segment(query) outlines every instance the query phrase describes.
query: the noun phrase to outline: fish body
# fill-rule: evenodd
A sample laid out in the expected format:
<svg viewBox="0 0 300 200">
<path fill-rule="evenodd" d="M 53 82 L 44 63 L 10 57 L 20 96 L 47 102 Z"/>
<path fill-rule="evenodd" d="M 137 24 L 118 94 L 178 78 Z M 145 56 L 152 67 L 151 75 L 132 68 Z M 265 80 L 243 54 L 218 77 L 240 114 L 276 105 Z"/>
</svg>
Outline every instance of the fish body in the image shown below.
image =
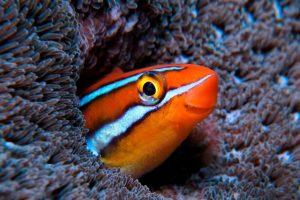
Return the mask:
<svg viewBox="0 0 300 200">
<path fill-rule="evenodd" d="M 86 120 L 85 126 L 91 131 L 87 139 L 87 147 L 93 154 L 97 156 L 101 154 L 100 158 L 108 167 L 118 167 L 124 172 L 137 178 L 152 170 L 163 162 L 187 137 L 194 126 L 212 112 L 217 101 L 218 79 L 215 72 L 205 67 L 192 64 L 170 64 L 150 67 L 125 73 L 117 72 L 107 76 L 85 90 L 82 95 L 80 101 L 80 105 Z"/>
</svg>

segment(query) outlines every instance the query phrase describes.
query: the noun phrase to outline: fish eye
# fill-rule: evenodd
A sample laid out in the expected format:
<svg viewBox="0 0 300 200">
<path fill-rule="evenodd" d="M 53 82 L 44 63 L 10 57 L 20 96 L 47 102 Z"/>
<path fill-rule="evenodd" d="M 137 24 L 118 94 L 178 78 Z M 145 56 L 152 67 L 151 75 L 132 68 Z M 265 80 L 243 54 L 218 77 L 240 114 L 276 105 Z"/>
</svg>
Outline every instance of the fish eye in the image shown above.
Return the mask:
<svg viewBox="0 0 300 200">
<path fill-rule="evenodd" d="M 155 72 L 152 71 L 144 73 L 137 81 L 138 86 L 138 90 L 141 103 L 145 105 L 154 105 L 160 102 L 163 98 L 165 94 L 166 88 L 166 82 L 164 77 L 162 74 Z"/>
<path fill-rule="evenodd" d="M 151 96 L 155 94 L 156 89 L 153 83 L 149 81 L 150 82 L 146 82 L 143 86 L 143 92 L 146 94 L 144 95 Z"/>
</svg>

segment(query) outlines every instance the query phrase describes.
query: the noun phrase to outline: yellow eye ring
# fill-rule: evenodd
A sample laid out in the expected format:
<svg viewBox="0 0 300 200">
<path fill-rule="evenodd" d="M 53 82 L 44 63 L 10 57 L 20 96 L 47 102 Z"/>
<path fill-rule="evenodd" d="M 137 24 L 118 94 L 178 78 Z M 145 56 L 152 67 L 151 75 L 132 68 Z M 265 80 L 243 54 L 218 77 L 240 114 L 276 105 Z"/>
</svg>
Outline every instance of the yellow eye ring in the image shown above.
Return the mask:
<svg viewBox="0 0 300 200">
<path fill-rule="evenodd" d="M 165 94 L 166 90 L 166 82 L 164 77 L 162 74 L 155 72 L 151 71 L 145 73 L 138 79 L 137 84 L 139 94 L 141 102 L 145 105 L 154 105 L 160 102 L 163 98 Z"/>
</svg>

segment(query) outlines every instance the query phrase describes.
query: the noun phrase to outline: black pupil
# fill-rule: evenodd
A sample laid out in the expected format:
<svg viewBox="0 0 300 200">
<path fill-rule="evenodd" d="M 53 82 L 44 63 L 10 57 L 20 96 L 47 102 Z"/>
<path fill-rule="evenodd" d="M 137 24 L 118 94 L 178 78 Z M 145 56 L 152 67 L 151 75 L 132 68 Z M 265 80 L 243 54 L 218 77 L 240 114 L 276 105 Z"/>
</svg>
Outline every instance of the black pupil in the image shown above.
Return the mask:
<svg viewBox="0 0 300 200">
<path fill-rule="evenodd" d="M 150 82 L 146 82 L 143 87 L 143 91 L 147 96 L 151 96 L 155 94 L 156 90 L 154 84 Z"/>
</svg>

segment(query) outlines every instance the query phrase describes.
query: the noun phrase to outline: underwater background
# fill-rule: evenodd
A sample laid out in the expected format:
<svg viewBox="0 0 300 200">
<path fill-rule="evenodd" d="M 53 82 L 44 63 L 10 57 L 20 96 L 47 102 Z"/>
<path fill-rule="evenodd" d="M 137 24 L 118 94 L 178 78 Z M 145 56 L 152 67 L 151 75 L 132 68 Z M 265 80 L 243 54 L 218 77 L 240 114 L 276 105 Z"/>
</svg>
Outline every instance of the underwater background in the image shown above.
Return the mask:
<svg viewBox="0 0 300 200">
<path fill-rule="evenodd" d="M 10 1 L 0 0 L 0 185 L 0 196 L 9 199 L 45 199 L 49 198 L 78 199 L 162 199 L 166 197 L 180 199 L 300 199 L 300 0 L 269 0 L 257 1 L 221 0 L 217 1 L 169 0 L 144 1 L 140 0 L 116 1 L 90 0 L 28 0 Z M 198 125 L 184 144 L 157 170 L 140 182 L 122 174 L 115 169 L 106 169 L 101 162 L 86 150 L 86 139 L 87 129 L 83 127 L 84 119 L 79 107 L 78 91 L 90 81 L 99 78 L 117 66 L 126 71 L 162 63 L 193 63 L 207 66 L 219 74 L 219 97 L 217 106 L 213 114 Z"/>
</svg>

